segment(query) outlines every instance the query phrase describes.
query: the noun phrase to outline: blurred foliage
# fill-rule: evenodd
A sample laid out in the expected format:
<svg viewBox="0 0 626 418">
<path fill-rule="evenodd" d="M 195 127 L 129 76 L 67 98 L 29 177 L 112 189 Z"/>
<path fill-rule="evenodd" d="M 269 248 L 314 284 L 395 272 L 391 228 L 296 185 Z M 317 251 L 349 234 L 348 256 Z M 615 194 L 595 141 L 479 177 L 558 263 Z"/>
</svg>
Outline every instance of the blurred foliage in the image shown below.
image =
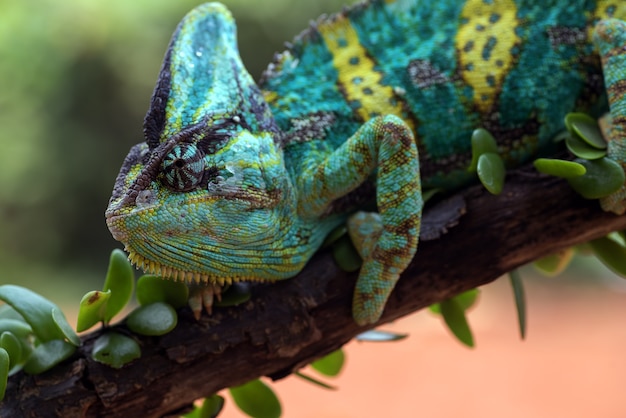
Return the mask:
<svg viewBox="0 0 626 418">
<path fill-rule="evenodd" d="M 72 0 L 65 1 L 41 0 L 0 0 L 0 181 L 0 264 L 4 267 L 0 283 L 22 283 L 28 279 L 58 285 L 61 278 L 76 277 L 83 271 L 100 271 L 112 247 L 118 246 L 107 230 L 103 215 L 115 177 L 129 148 L 142 140 L 142 122 L 169 38 L 180 18 L 201 1 L 182 0 L 177 2 Z M 283 49 L 282 44 L 306 27 L 308 21 L 323 13 L 338 11 L 345 0 L 326 0 L 313 2 L 234 0 L 225 2 L 232 11 L 238 23 L 242 58 L 254 77 L 258 78 L 274 53 Z M 94 285 L 85 283 L 75 293 L 79 295 Z M 82 276 L 81 281 L 90 281 L 89 277 Z M 99 274 L 93 274 L 97 284 Z"/>
</svg>

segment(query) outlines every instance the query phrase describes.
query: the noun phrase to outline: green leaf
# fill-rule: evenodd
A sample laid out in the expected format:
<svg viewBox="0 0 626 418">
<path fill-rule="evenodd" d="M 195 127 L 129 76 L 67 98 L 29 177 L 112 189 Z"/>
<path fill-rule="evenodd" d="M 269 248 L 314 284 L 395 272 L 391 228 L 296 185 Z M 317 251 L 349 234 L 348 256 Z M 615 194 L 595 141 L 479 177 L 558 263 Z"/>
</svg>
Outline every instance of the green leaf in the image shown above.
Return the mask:
<svg viewBox="0 0 626 418">
<path fill-rule="evenodd" d="M 57 307 L 52 309 L 52 317 L 53 321 L 61 331 L 67 340 L 71 343 L 77 347 L 81 345 L 81 341 L 79 337 L 69 323 L 60 308 Z"/>
<path fill-rule="evenodd" d="M 136 296 L 137 300 L 140 305 L 146 305 L 157 302 L 164 302 L 176 308 L 181 308 L 187 305 L 187 301 L 189 296 L 189 289 L 185 283 L 181 281 L 165 280 L 162 277 L 153 275 L 143 275 L 137 280 Z"/>
<path fill-rule="evenodd" d="M 8 379 L 10 360 L 9 355 L 5 349 L 0 348 L 0 403 L 4 398 L 8 381 Z"/>
<path fill-rule="evenodd" d="M 461 293 L 451 298 L 455 300 L 464 311 L 472 307 L 476 302 L 478 298 L 480 291 L 478 288 L 475 288 Z M 432 313 L 441 314 L 440 302 L 430 306 L 429 309 Z"/>
<path fill-rule="evenodd" d="M 498 155 L 494 153 L 484 153 L 478 158 L 477 169 L 478 177 L 485 188 L 491 193 L 495 195 L 500 194 L 504 185 L 504 180 L 506 172 L 502 158 Z"/>
<path fill-rule="evenodd" d="M 63 340 L 58 339 L 56 340 L 47 341 L 37 346 L 32 352 L 24 366 L 24 371 L 30 374 L 37 374 L 45 372 L 69 357 L 75 352 L 76 346 Z"/>
<path fill-rule="evenodd" d="M 357 341 L 368 342 L 379 342 L 398 341 L 406 338 L 409 334 L 402 334 L 379 330 L 369 330 L 359 334 L 355 337 Z"/>
<path fill-rule="evenodd" d="M 11 356 L 13 365 L 26 360 L 34 348 L 32 344 L 33 334 L 31 327 L 27 323 L 22 320 L 11 319 L 7 318 L 0 318 L 0 334 L 7 332 L 16 337 L 20 345 L 21 359 L 18 361 L 12 354 Z M 19 369 L 12 367 L 11 370 L 11 374 Z"/>
<path fill-rule="evenodd" d="M 585 166 L 576 162 L 557 159 L 540 158 L 534 161 L 534 166 L 541 173 L 562 178 L 569 178 L 581 176 L 585 174 L 586 170 Z"/>
<path fill-rule="evenodd" d="M 0 333 L 7 331 L 15 335 L 20 339 L 24 339 L 30 337 L 33 333 L 32 328 L 25 322 L 21 320 L 12 319 L 8 318 L 0 318 Z"/>
<path fill-rule="evenodd" d="M 341 225 L 332 230 L 326 237 L 322 245 L 322 248 L 325 248 L 335 243 L 338 239 L 347 234 L 347 227 L 345 223 Z"/>
<path fill-rule="evenodd" d="M 224 405 L 224 398 L 215 394 L 209 397 L 204 398 L 203 402 L 201 406 L 197 406 L 190 412 L 181 416 L 181 418 L 214 418 L 218 416 Z"/>
<path fill-rule="evenodd" d="M 624 171 L 620 165 L 611 159 L 605 157 L 597 160 L 590 160 L 578 159 L 575 161 L 586 167 L 586 174 L 582 176 L 568 179 L 568 182 L 574 190 L 585 198 L 590 199 L 598 199 L 607 196 L 616 191 L 625 183 L 625 176 Z"/>
<path fill-rule="evenodd" d="M 576 156 L 588 160 L 593 160 L 598 159 L 604 157 L 607 153 L 605 149 L 601 149 L 595 148 L 590 145 L 586 142 L 580 138 L 576 136 L 571 136 L 566 138 L 565 142 L 568 149 L 571 152 Z"/>
<path fill-rule="evenodd" d="M 441 192 L 442 190 L 438 188 L 431 188 L 433 189 L 423 190 L 422 193 L 422 198 L 424 203 L 425 203 L 431 199 L 435 194 Z"/>
<path fill-rule="evenodd" d="M 213 305 L 217 307 L 222 307 L 235 306 L 245 302 L 250 299 L 252 294 L 250 284 L 245 282 L 237 282 L 229 286 L 222 295 L 220 299 L 214 301 Z"/>
<path fill-rule="evenodd" d="M 104 321 L 106 306 L 111 294 L 110 291 L 102 292 L 104 291 L 90 291 L 84 295 L 80 302 L 77 320 L 77 332 L 83 332 L 99 322 Z"/>
<path fill-rule="evenodd" d="M 96 361 L 110 366 L 114 368 L 120 368 L 141 356 L 141 351 L 139 346 L 136 341 L 129 337 L 113 332 L 109 332 L 100 336 L 94 343 L 92 354 L 92 358 Z"/>
<path fill-rule="evenodd" d="M 279 418 L 282 412 L 280 403 L 277 397 L 271 389 L 261 381 L 257 379 L 240 386 L 233 387 L 229 389 L 235 403 L 243 412 L 254 418 Z"/>
<path fill-rule="evenodd" d="M 589 242 L 589 244 L 597 258 L 610 269 L 617 274 L 623 277 L 626 277 L 626 250 L 623 246 L 611 239 L 606 237 L 604 237 Z"/>
<path fill-rule="evenodd" d="M 0 333 L 0 347 L 6 350 L 9 355 L 11 368 L 22 362 L 24 353 L 23 354 L 22 345 L 17 337 L 11 332 L 7 331 Z"/>
<path fill-rule="evenodd" d="M 542 273 L 550 277 L 555 276 L 564 271 L 572 259 L 575 253 L 574 248 L 570 247 L 534 261 L 533 266 Z"/>
<path fill-rule="evenodd" d="M 496 141 L 490 132 L 482 128 L 480 128 L 473 131 L 471 139 L 472 156 L 472 160 L 468 169 L 469 172 L 476 172 L 478 167 L 478 161 L 481 155 L 488 153 L 498 154 L 498 149 Z"/>
<path fill-rule="evenodd" d="M 607 149 L 607 143 L 599 128 L 598 123 L 595 119 L 588 115 L 581 113 L 568 113 L 565 118 L 565 125 L 569 131 L 575 134 L 592 147 L 599 149 Z"/>
<path fill-rule="evenodd" d="M 322 358 L 315 361 L 311 363 L 311 367 L 315 370 L 324 375 L 333 377 L 339 374 L 343 366 L 345 359 L 345 355 L 343 350 L 339 349 Z"/>
<path fill-rule="evenodd" d="M 14 309 L 9 305 L 7 304 L 2 304 L 4 305 L 0 305 L 0 319 L 12 319 L 19 320 L 23 322 L 26 322 L 24 318 Z"/>
<path fill-rule="evenodd" d="M 165 334 L 174 329 L 177 323 L 177 314 L 173 307 L 163 302 L 156 302 L 151 304 L 142 306 L 130 313 L 126 320 L 126 324 L 132 331 L 142 335 L 153 336 L 157 336 Z"/>
<path fill-rule="evenodd" d="M 509 273 L 510 282 L 513 290 L 517 313 L 518 319 L 519 328 L 521 339 L 525 339 L 526 329 L 526 306 L 525 297 L 522 279 L 520 274 L 518 270 L 514 270 Z"/>
<path fill-rule="evenodd" d="M 575 253 L 584 256 L 591 256 L 594 254 L 592 249 L 588 242 L 584 243 L 578 244 L 574 246 Z"/>
<path fill-rule="evenodd" d="M 0 298 L 18 312 L 31 327 L 36 337 L 42 342 L 51 341 L 61 339 L 67 339 L 75 345 L 80 345 L 80 339 L 72 330 L 58 306 L 34 292 L 22 287 L 13 285 L 2 285 L 0 288 Z"/>
<path fill-rule="evenodd" d="M 333 244 L 332 249 L 333 257 L 340 269 L 346 272 L 354 272 L 359 270 L 362 264 L 362 260 L 348 235 L 346 234 L 340 238 Z"/>
<path fill-rule="evenodd" d="M 134 281 L 134 276 L 132 267 L 123 251 L 116 249 L 110 254 L 110 260 L 103 290 L 106 291 L 111 291 L 111 295 L 106 305 L 105 313 L 104 317 L 105 323 L 109 323 L 114 316 L 122 310 L 129 301 L 133 291 Z"/>
<path fill-rule="evenodd" d="M 197 406 L 190 412 L 181 416 L 181 418 L 216 418 L 223 408 L 225 402 L 223 397 L 219 395 L 215 394 L 211 396 L 204 398 L 201 406 Z"/>
<path fill-rule="evenodd" d="M 211 396 L 204 399 L 202 406 L 200 410 L 200 418 L 213 418 L 217 417 L 220 412 L 223 408 L 225 402 L 223 397 L 216 394 Z"/>
<path fill-rule="evenodd" d="M 337 386 L 330 385 L 320 380 L 299 371 L 294 373 L 294 375 L 308 382 L 316 385 L 325 389 L 332 390 L 337 390 Z"/>
<path fill-rule="evenodd" d="M 454 298 L 440 302 L 441 313 L 445 322 L 448 327 L 457 338 L 461 342 L 469 347 L 474 347 L 474 342 L 472 334 L 465 316 L 464 310 L 458 301 Z"/>
</svg>

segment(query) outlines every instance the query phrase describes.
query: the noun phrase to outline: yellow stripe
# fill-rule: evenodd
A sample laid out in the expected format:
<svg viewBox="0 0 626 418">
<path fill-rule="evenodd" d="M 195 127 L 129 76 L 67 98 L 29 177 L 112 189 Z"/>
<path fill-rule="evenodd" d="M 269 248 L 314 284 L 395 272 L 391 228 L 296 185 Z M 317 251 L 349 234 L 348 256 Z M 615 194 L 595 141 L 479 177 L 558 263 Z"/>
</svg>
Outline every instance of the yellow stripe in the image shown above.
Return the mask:
<svg viewBox="0 0 626 418">
<path fill-rule="evenodd" d="M 346 100 L 354 105 L 359 116 L 364 120 L 380 115 L 387 115 L 392 114 L 403 118 L 414 131 L 411 120 L 407 120 L 402 104 L 402 100 L 396 95 L 393 88 L 382 84 L 382 74 L 375 69 L 375 63 L 368 55 L 366 50 L 359 41 L 358 35 L 348 19 L 343 16 L 338 16 L 334 21 L 320 25 L 318 29 L 333 57 L 333 64 L 338 74 L 338 83 L 342 89 Z"/>
<path fill-rule="evenodd" d="M 467 0 L 464 6 L 461 15 L 465 22 L 459 29 L 455 41 L 460 63 L 461 74 L 465 82 L 474 89 L 474 102 L 480 111 L 485 112 L 489 111 L 502 87 L 505 76 L 513 64 L 513 56 L 510 52 L 514 45 L 522 40 L 514 33 L 519 23 L 516 18 L 517 8 L 515 2 L 511 0 L 504 0 L 487 2 L 483 0 Z"/>
<path fill-rule="evenodd" d="M 622 0 L 598 0 L 596 4 L 596 8 L 593 14 L 593 18 L 600 19 L 613 18 L 617 18 L 622 20 L 626 19 L 626 1 Z M 589 25 L 587 33 L 589 39 L 591 39 L 594 28 L 595 25 Z"/>
</svg>

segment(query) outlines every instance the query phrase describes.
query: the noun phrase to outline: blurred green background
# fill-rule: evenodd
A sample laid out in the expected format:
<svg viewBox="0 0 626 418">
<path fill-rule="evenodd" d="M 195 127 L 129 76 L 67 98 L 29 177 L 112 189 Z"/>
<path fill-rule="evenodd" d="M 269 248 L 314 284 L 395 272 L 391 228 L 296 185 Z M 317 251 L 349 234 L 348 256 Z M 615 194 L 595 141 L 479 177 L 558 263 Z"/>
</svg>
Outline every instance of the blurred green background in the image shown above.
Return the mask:
<svg viewBox="0 0 626 418">
<path fill-rule="evenodd" d="M 68 301 L 75 305 L 84 292 L 101 286 L 110 250 L 120 245 L 110 237 L 103 215 L 118 170 L 129 148 L 142 140 L 142 122 L 169 38 L 181 16 L 202 1 L 46 0 L 0 0 L 0 267 L 0 283 L 15 283 L 29 287 L 60 303 Z M 225 2 L 237 19 L 241 54 L 252 75 L 257 79 L 275 52 L 281 51 L 284 43 L 305 28 L 310 20 L 323 13 L 338 11 L 345 0 L 321 0 L 310 2 L 283 0 L 241 0 Z"/>
</svg>

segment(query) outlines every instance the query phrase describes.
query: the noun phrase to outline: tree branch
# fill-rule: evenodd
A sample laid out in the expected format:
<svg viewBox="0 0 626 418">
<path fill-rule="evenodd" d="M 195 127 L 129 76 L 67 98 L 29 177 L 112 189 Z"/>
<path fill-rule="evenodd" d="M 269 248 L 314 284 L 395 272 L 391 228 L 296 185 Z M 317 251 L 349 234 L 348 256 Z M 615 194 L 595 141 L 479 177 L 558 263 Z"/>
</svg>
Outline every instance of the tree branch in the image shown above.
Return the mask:
<svg viewBox="0 0 626 418">
<path fill-rule="evenodd" d="M 101 330 L 85 336 L 83 345 L 71 359 L 41 375 L 30 376 L 21 373 L 11 377 L 4 402 L 0 406 L 0 416 L 54 417 L 156 417 L 175 413 L 189 406 L 193 400 L 264 375 L 277 379 L 338 348 L 366 329 L 355 324 L 351 317 L 350 306 L 356 275 L 340 271 L 327 250 L 318 253 L 297 278 L 273 284 L 254 286 L 252 300 L 240 306 L 215 310 L 212 316 L 195 321 L 187 309 L 180 311 L 179 324 L 172 332 L 162 337 L 136 337 L 142 348 L 142 358 L 118 370 L 93 362 L 89 354 Z M 466 212 L 458 224 L 438 239 L 422 242 L 414 261 L 402 277 L 390 299 L 380 324 L 388 322 L 464 291 L 490 282 L 505 273 L 532 260 L 566 247 L 600 237 L 614 230 L 626 229 L 626 217 L 603 213 L 597 202 L 584 200 L 574 193 L 563 180 L 517 172 L 510 174 L 501 196 L 492 196 L 478 186 L 466 190 L 427 211 L 424 217 L 423 235 L 433 237 L 455 214 L 464 198 Z M 122 324 L 113 328 L 126 332 Z"/>
</svg>

